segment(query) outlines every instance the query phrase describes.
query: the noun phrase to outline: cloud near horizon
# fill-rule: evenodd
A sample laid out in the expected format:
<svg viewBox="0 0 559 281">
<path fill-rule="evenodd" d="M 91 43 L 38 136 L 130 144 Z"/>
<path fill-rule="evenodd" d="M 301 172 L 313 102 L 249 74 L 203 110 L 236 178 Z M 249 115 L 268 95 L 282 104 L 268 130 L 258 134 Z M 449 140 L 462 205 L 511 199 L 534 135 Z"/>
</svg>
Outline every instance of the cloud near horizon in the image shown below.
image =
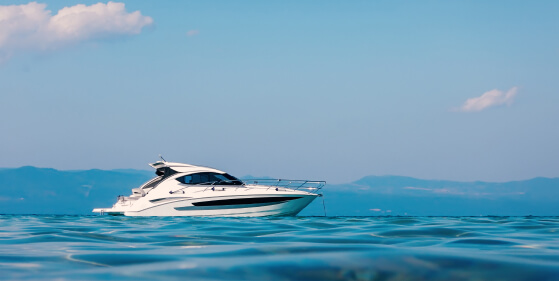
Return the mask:
<svg viewBox="0 0 559 281">
<path fill-rule="evenodd" d="M 88 6 L 81 4 L 60 9 L 54 16 L 46 9 L 47 5 L 35 2 L 21 5 L 0 5 L 0 62 L 9 58 L 14 54 L 23 51 L 42 51 L 53 50 L 81 42 L 118 36 L 139 34 L 144 27 L 153 24 L 152 17 L 144 16 L 138 11 L 128 13 L 125 8 L 125 4 L 115 2 L 99 3 Z"/>
<path fill-rule="evenodd" d="M 189 37 L 194 36 L 199 34 L 199 30 L 190 30 L 188 31 L 187 31 L 186 35 Z"/>
<path fill-rule="evenodd" d="M 464 112 L 476 112 L 484 110 L 488 108 L 505 104 L 510 105 L 512 104 L 516 95 L 518 88 L 515 86 L 508 90 L 506 93 L 500 90 L 496 89 L 486 92 L 478 97 L 467 99 L 465 103 L 461 107 L 457 109 L 457 111 Z"/>
</svg>

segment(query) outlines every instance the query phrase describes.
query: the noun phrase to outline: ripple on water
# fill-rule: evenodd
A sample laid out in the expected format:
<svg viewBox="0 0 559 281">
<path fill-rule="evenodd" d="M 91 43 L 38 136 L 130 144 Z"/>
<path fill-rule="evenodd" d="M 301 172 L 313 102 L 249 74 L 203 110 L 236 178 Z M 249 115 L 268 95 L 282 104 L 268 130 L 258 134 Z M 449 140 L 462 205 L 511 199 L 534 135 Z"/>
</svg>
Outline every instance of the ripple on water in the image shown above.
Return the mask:
<svg viewBox="0 0 559 281">
<path fill-rule="evenodd" d="M 452 244 L 478 245 L 482 246 L 487 245 L 503 246 L 508 245 L 518 245 L 518 243 L 515 243 L 510 241 L 493 239 L 459 239 L 449 242 Z"/>
<path fill-rule="evenodd" d="M 420 228 L 392 230 L 379 233 L 378 235 L 381 237 L 390 238 L 418 238 L 422 237 L 437 238 L 448 238 L 461 237 L 476 236 L 478 235 L 471 232 L 458 229 L 447 228 L 433 227 L 422 227 Z"/>
<path fill-rule="evenodd" d="M 5 279 L 54 279 L 64 276 L 68 279 L 85 279 L 152 280 L 157 279 L 254 280 L 556 280 L 559 275 L 559 219 L 554 217 L 333 217 L 253 218 L 141 218 L 98 216 L 0 216 L 0 275 Z"/>
</svg>

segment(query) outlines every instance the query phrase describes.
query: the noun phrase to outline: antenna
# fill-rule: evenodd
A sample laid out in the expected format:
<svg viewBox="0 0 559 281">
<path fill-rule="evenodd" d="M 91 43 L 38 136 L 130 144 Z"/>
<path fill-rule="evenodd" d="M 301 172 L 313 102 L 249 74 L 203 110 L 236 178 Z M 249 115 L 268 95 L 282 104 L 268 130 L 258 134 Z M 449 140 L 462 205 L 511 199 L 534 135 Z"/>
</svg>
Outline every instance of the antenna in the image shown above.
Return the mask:
<svg viewBox="0 0 559 281">
<path fill-rule="evenodd" d="M 163 162 L 167 162 L 162 156 L 160 153 L 159 156 L 163 161 Z"/>
</svg>

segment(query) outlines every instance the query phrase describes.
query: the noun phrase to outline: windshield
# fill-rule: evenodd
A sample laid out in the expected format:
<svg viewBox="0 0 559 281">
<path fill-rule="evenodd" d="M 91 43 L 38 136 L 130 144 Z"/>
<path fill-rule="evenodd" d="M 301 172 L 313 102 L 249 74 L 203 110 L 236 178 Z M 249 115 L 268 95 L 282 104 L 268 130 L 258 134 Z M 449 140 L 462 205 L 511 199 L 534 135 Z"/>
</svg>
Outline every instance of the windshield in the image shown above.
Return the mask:
<svg viewBox="0 0 559 281">
<path fill-rule="evenodd" d="M 183 184 L 189 184 L 210 185 L 243 185 L 242 181 L 228 174 L 221 174 L 209 172 L 205 172 L 203 173 L 199 173 L 183 176 L 176 179 Z"/>
</svg>

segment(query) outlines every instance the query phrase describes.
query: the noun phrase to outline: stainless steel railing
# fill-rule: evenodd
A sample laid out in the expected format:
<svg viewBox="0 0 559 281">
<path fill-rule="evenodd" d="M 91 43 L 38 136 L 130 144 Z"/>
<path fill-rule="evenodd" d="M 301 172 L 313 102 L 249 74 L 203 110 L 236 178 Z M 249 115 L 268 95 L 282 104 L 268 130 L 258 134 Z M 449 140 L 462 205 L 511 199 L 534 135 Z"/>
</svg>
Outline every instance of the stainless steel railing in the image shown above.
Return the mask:
<svg viewBox="0 0 559 281">
<path fill-rule="evenodd" d="M 215 190 L 215 186 L 225 187 L 230 188 L 240 188 L 249 187 L 252 185 L 267 187 L 267 190 L 273 188 L 277 189 L 282 188 L 296 190 L 304 190 L 310 193 L 317 193 L 326 185 L 325 181 L 296 180 L 281 179 L 245 179 L 241 180 L 219 181 L 207 182 L 187 185 L 176 190 L 170 191 L 171 194 L 181 191 L 191 186 L 207 186 L 203 191 L 210 189 Z M 234 182 L 239 182 L 239 181 L 243 183 L 241 185 L 237 184 L 231 184 Z"/>
<path fill-rule="evenodd" d="M 286 188 L 296 190 L 302 189 L 308 192 L 313 193 L 317 193 L 326 185 L 325 181 L 296 180 L 280 179 L 247 179 L 243 181 L 245 185 L 253 185 L 268 186 L 268 188 Z"/>
</svg>

